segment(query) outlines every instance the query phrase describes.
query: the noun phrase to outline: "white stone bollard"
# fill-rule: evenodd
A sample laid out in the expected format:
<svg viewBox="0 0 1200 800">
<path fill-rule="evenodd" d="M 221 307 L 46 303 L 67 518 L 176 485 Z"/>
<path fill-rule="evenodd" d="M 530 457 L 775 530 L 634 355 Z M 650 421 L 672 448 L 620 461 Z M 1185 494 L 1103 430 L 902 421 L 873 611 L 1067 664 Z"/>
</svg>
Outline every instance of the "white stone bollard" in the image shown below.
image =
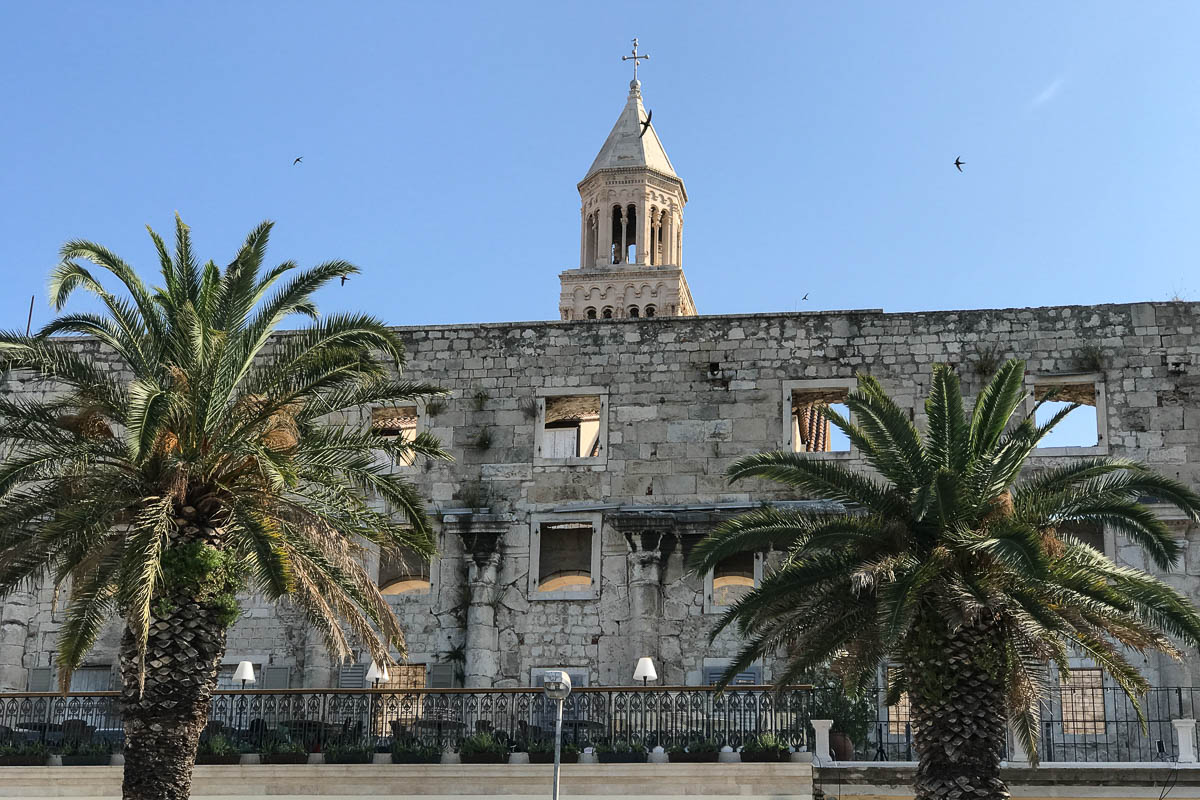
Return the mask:
<svg viewBox="0 0 1200 800">
<path fill-rule="evenodd" d="M 1008 763 L 1014 766 L 1029 766 L 1029 756 L 1020 740 L 1017 736 L 1014 730 L 1010 727 L 1009 731 L 1010 753 Z"/>
<path fill-rule="evenodd" d="M 509 764 L 516 765 L 526 765 L 530 763 L 529 755 L 528 752 L 515 751 L 510 754 L 509 760 Z"/>
<path fill-rule="evenodd" d="M 1195 737 L 1196 719 L 1174 719 L 1172 723 L 1175 733 L 1178 756 L 1178 763 L 1196 763 L 1197 759 L 1195 744 Z"/>
<path fill-rule="evenodd" d="M 823 719 L 814 719 L 810 721 L 815 733 L 815 745 L 813 755 L 813 762 L 818 766 L 833 761 L 830 742 L 830 730 L 834 721 Z"/>
</svg>

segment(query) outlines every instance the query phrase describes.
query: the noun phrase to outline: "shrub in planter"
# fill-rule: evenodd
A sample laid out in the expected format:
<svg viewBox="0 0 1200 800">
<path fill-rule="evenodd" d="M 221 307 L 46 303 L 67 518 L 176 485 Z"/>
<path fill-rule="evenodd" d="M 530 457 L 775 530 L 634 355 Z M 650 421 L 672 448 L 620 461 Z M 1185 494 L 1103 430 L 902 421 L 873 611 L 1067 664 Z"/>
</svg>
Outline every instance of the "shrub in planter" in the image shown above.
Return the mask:
<svg viewBox="0 0 1200 800">
<path fill-rule="evenodd" d="M 542 739 L 528 742 L 523 749 L 528 753 L 530 763 L 541 764 L 554 762 L 554 741 Z M 561 763 L 577 763 L 580 749 L 573 743 L 563 742 L 561 748 L 561 753 L 560 757 Z"/>
<path fill-rule="evenodd" d="M 332 745 L 325 750 L 325 763 L 330 764 L 366 764 L 372 762 L 374 754 L 374 747 L 362 744 L 346 744 L 342 745 Z"/>
<path fill-rule="evenodd" d="M 50 751 L 40 742 L 23 742 L 18 744 L 8 745 L 0 745 L 0 766 L 45 766 Z"/>
<path fill-rule="evenodd" d="M 787 758 L 789 751 L 789 746 L 773 734 L 767 733 L 751 737 L 746 740 L 741 751 L 741 758 L 743 762 L 770 762 L 781 761 Z"/>
<path fill-rule="evenodd" d="M 86 742 L 75 741 L 64 744 L 61 754 L 61 762 L 63 766 L 106 766 L 110 764 L 112 751 L 111 745 L 107 741 L 101 740 Z"/>
<path fill-rule="evenodd" d="M 418 764 L 439 763 L 441 758 L 441 750 L 437 746 L 422 743 L 414 738 L 397 739 L 391 746 L 390 750 L 393 763 L 404 764 Z"/>
<path fill-rule="evenodd" d="M 227 765 L 239 763 L 241 754 L 239 748 L 227 737 L 220 733 L 216 733 L 204 738 L 200 741 L 196 756 L 196 765 Z"/>
<path fill-rule="evenodd" d="M 670 761 L 674 763 L 716 762 L 719 758 L 720 746 L 713 739 L 695 739 L 688 742 L 687 746 L 676 745 L 668 750 Z"/>
<path fill-rule="evenodd" d="M 262 764 L 308 764 L 308 753 L 301 743 L 293 741 L 284 737 L 273 737 L 264 741 L 260 755 Z"/>
<path fill-rule="evenodd" d="M 459 747 L 460 759 L 462 763 L 472 764 L 489 763 L 502 763 L 506 761 L 508 756 L 508 747 L 505 742 L 490 732 L 479 732 L 462 740 Z"/>
<path fill-rule="evenodd" d="M 596 746 L 596 752 L 598 759 L 601 763 L 630 763 L 643 762 L 647 759 L 644 748 L 634 745 L 627 740 L 621 739 L 615 739 L 601 743 Z"/>
</svg>

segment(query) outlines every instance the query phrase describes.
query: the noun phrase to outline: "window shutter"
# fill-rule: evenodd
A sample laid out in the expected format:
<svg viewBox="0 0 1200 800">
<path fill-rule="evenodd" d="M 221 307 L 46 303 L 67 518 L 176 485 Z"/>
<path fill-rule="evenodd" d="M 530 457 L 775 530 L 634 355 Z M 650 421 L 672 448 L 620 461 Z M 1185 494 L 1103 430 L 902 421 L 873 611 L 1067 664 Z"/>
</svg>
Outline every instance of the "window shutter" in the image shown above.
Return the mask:
<svg viewBox="0 0 1200 800">
<path fill-rule="evenodd" d="M 746 685 L 762 685 L 762 666 L 753 666 L 742 672 L 736 674 L 729 683 L 729 686 Z M 718 666 L 706 666 L 704 670 L 704 677 L 706 685 L 715 685 L 720 679 L 727 668 Z"/>
<path fill-rule="evenodd" d="M 368 665 L 364 664 L 353 664 L 351 665 L 343 665 L 340 670 L 338 688 L 351 689 L 360 689 L 365 688 L 366 682 L 365 677 Z"/>
<path fill-rule="evenodd" d="M 438 689 L 451 688 L 455 688 L 455 682 L 456 672 L 454 664 L 430 664 L 427 669 L 427 688 Z"/>
<path fill-rule="evenodd" d="M 33 692 L 46 692 L 51 691 L 51 686 L 53 679 L 53 668 L 47 667 L 38 667 L 29 670 L 28 683 L 28 691 Z"/>
<path fill-rule="evenodd" d="M 261 681 L 261 688 L 267 690 L 278 690 L 290 688 L 290 674 L 291 668 L 287 666 L 264 666 L 262 670 Z"/>
</svg>

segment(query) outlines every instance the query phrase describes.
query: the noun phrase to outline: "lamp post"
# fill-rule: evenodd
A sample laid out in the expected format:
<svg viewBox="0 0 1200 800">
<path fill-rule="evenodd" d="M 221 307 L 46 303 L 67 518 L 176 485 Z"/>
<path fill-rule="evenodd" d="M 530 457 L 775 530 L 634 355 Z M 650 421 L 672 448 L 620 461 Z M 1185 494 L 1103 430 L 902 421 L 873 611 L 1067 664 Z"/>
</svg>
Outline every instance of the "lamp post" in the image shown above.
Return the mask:
<svg viewBox="0 0 1200 800">
<path fill-rule="evenodd" d="M 232 679 L 241 682 L 241 687 L 244 692 L 247 683 L 252 684 L 256 682 L 252 661 L 244 660 L 239 662 Z M 240 701 L 238 719 L 238 726 L 239 732 L 242 728 L 243 714 L 247 701 L 244 695 L 239 698 Z"/>
<path fill-rule="evenodd" d="M 564 700 L 569 696 L 572 688 L 571 678 L 565 671 L 554 670 L 545 672 L 543 680 L 544 695 L 547 699 L 556 701 L 557 705 L 556 714 L 553 782 L 552 799 L 558 800 L 559 792 L 561 756 L 561 742 Z"/>
<path fill-rule="evenodd" d="M 378 665 L 375 661 L 372 660 L 366 674 L 366 680 L 372 682 L 372 688 L 377 689 L 380 681 L 388 682 L 389 676 L 386 665 L 382 666 Z M 370 726 L 372 739 L 376 738 L 376 721 L 375 706 L 377 699 L 373 693 L 371 699 L 371 715 Z"/>
</svg>

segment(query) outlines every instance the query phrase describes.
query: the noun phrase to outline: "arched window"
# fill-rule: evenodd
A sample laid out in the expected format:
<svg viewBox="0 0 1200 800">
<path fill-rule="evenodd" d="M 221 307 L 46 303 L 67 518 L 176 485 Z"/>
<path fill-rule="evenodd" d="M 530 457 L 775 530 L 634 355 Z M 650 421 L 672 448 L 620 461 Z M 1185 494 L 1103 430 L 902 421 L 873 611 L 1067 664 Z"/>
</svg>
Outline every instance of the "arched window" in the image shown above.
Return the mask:
<svg viewBox="0 0 1200 800">
<path fill-rule="evenodd" d="M 585 317 L 588 319 L 597 319 L 597 313 L 596 308 L 592 307 L 585 308 Z"/>
<path fill-rule="evenodd" d="M 644 316 L 648 318 L 655 317 L 656 315 L 656 309 L 654 305 L 646 305 Z"/>
<path fill-rule="evenodd" d="M 602 312 L 602 318 L 609 319 L 613 318 L 613 309 L 610 307 L 605 307 Z"/>
<path fill-rule="evenodd" d="M 628 315 L 631 318 L 639 318 L 639 308 L 636 306 L 632 306 L 629 308 Z"/>
</svg>

